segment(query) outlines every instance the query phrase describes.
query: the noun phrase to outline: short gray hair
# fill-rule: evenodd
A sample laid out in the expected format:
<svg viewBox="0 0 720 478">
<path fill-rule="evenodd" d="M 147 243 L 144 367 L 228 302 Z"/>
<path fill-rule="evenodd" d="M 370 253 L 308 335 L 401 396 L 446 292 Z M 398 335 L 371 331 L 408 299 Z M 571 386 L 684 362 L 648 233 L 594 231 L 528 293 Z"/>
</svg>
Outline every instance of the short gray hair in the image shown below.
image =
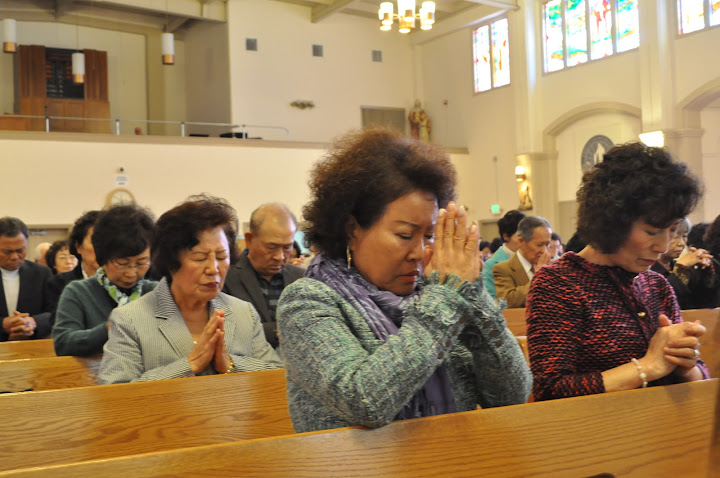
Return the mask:
<svg viewBox="0 0 720 478">
<path fill-rule="evenodd" d="M 527 216 L 520 221 L 518 225 L 518 236 L 523 238 L 526 242 L 532 239 L 534 229 L 541 226 L 548 227 L 546 228 L 551 229 L 550 223 L 545 219 L 539 216 Z"/>
</svg>

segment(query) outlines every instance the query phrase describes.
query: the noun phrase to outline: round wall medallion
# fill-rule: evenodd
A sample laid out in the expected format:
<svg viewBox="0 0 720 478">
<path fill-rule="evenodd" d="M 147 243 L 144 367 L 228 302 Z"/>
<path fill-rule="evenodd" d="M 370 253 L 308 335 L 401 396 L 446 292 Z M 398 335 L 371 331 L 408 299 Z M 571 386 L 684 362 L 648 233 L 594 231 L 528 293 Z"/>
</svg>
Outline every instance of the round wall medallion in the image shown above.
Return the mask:
<svg viewBox="0 0 720 478">
<path fill-rule="evenodd" d="M 603 135 L 595 135 L 586 142 L 581 155 L 581 161 L 582 171 L 585 172 L 591 169 L 596 164 L 602 161 L 605 153 L 615 145 L 611 139 Z"/>
</svg>

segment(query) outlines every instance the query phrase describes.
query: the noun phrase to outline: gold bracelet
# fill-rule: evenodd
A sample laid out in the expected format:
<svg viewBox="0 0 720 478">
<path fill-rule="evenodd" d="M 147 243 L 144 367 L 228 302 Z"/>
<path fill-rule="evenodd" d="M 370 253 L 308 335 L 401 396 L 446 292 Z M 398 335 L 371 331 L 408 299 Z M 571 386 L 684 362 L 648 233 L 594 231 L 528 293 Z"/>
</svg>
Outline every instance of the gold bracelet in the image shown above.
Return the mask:
<svg viewBox="0 0 720 478">
<path fill-rule="evenodd" d="M 234 369 L 234 363 L 231 356 L 228 353 L 228 357 L 229 363 L 227 370 L 223 373 L 227 374 L 232 373 Z"/>
</svg>

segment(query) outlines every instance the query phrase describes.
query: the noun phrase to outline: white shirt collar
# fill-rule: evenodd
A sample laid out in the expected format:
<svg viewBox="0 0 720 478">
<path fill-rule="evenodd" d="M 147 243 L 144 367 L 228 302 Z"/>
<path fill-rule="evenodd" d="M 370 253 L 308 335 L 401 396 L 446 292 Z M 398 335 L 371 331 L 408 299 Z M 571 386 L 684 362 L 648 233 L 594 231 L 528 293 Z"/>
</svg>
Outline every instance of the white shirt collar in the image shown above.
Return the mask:
<svg viewBox="0 0 720 478">
<path fill-rule="evenodd" d="M 532 270 L 533 266 L 522 254 L 520 250 L 518 250 L 517 255 L 527 275 L 529 280 L 532 280 L 533 276 L 533 272 Z"/>
<path fill-rule="evenodd" d="M 2 273 L 2 277 L 6 279 L 13 279 L 19 277 L 19 269 L 13 270 L 14 271 L 7 270 L 3 268 L 0 268 L 0 272 Z"/>
</svg>

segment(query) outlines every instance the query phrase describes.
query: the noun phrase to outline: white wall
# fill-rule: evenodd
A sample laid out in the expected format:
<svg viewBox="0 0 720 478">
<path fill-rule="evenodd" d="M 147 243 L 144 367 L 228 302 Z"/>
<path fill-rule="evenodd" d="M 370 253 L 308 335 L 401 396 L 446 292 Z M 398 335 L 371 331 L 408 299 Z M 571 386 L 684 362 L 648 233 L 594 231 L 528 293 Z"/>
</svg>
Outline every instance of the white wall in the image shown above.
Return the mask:
<svg viewBox="0 0 720 478">
<path fill-rule="evenodd" d="M 694 91 L 709 82 L 720 78 L 720 61 L 715 61 L 714 52 L 720 43 L 720 28 L 715 27 L 675 38 L 674 47 L 676 98 L 678 102 L 682 101 Z"/>
<path fill-rule="evenodd" d="M 702 165 L 705 181 L 705 197 L 704 220 L 710 222 L 714 220 L 720 213 L 720 108 L 707 108 L 701 112 L 701 122 L 704 133 L 702 139 L 702 148 L 703 154 Z"/>
<path fill-rule="evenodd" d="M 33 172 L 31 190 L 27 181 L 6 181 L 0 191 L 0 203 L 4 205 L 2 214 L 19 217 L 30 225 L 71 224 L 84 211 L 103 207 L 108 193 L 115 188 L 115 177 L 121 165 L 129 179 L 129 187 L 139 204 L 148 207 L 158 216 L 190 195 L 205 192 L 225 198 L 236 208 L 240 222 L 248 221 L 252 211 L 260 204 L 267 202 L 284 202 L 300 218 L 302 205 L 310 198 L 307 183 L 312 165 L 325 154 L 326 145 L 235 141 L 226 139 L 129 137 L 52 133 L 0 133 L 0 166 L 7 170 L 22 155 L 24 167 Z M 451 156 L 459 170 L 464 170 L 468 162 L 466 154 L 456 153 Z M 42 191 L 41 195 L 32 192 Z"/>
<path fill-rule="evenodd" d="M 58 23 L 34 22 L 22 22 L 17 23 L 18 43 L 22 45 L 42 45 L 47 47 L 73 49 L 77 47 L 106 51 L 108 55 L 108 87 L 111 118 L 147 119 L 147 96 L 145 66 L 145 50 L 146 44 L 144 35 L 99 29 L 80 26 L 69 25 Z M 13 55 L 0 54 L 0 113 L 12 113 L 14 89 L 13 80 Z"/>
<path fill-rule="evenodd" d="M 412 49 L 407 38 L 395 32 L 380 32 L 377 21 L 343 14 L 335 14 L 316 23 L 310 23 L 310 8 L 271 1 L 235 0 L 227 3 L 230 52 L 230 76 L 232 88 L 232 121 L 236 123 L 283 126 L 289 128 L 294 141 L 328 141 L 347 130 L 361 127 L 361 106 L 375 106 L 411 108 L 414 100 L 412 60 Z M 285 139 L 285 134 L 259 129 L 250 129 L 250 136 L 261 136 L 267 139 Z M 313 100 L 316 108 L 301 110 L 289 106 L 295 100 Z M 257 38 L 259 51 L 245 51 L 245 38 Z M 311 55 L 312 44 L 324 44 L 324 58 L 316 58 Z M 383 51 L 383 63 L 370 61 L 373 48 Z"/>
</svg>

